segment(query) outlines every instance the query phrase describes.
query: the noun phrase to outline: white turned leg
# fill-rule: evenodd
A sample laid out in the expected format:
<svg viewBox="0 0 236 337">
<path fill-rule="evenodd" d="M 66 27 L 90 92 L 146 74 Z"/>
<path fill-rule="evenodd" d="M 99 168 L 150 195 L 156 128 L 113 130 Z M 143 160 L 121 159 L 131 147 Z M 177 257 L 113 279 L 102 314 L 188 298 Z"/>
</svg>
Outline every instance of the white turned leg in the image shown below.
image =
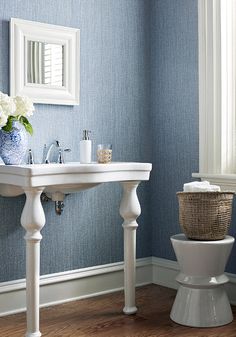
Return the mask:
<svg viewBox="0 0 236 337">
<path fill-rule="evenodd" d="M 137 217 L 141 214 L 141 210 L 140 206 L 136 192 L 139 182 L 135 181 L 129 182 L 122 182 L 123 190 L 123 195 L 120 207 L 120 214 L 124 220 L 123 226 L 124 230 L 124 282 L 125 304 L 123 311 L 126 314 L 133 314 L 137 312 L 137 308 L 135 304 L 135 293 L 136 271 L 136 230 L 138 226 L 136 221 Z"/>
<path fill-rule="evenodd" d="M 41 335 L 39 328 L 39 287 L 40 265 L 40 242 L 42 238 L 40 231 L 43 227 L 45 223 L 45 217 L 40 198 L 43 188 L 31 188 L 29 189 L 25 189 L 26 198 L 26 202 L 22 213 L 21 220 L 22 225 L 26 231 L 25 239 L 26 241 L 26 292 L 27 314 L 27 328 L 26 337 L 40 337 Z"/>
</svg>

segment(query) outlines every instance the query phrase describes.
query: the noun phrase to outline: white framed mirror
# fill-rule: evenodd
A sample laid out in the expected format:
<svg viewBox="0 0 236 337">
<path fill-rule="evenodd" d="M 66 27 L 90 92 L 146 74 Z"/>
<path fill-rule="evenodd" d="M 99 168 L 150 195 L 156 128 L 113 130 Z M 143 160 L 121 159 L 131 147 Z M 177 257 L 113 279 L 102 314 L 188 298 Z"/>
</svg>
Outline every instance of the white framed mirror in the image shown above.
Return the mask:
<svg viewBox="0 0 236 337">
<path fill-rule="evenodd" d="M 66 27 L 12 18 L 11 19 L 10 46 L 10 93 L 12 96 L 21 95 L 25 95 L 31 98 L 34 103 L 38 103 L 68 105 L 79 105 L 80 73 L 80 30 Z"/>
</svg>

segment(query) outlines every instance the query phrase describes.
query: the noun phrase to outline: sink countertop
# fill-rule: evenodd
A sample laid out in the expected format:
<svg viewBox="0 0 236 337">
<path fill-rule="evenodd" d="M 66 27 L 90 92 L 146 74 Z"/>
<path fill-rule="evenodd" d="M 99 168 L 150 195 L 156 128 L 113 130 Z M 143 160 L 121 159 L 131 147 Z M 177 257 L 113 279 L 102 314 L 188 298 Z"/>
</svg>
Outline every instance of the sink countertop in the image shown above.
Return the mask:
<svg viewBox="0 0 236 337">
<path fill-rule="evenodd" d="M 13 185 L 23 188 L 31 187 L 50 186 L 84 184 L 97 184 L 105 182 L 137 180 L 142 181 L 149 180 L 150 172 L 152 168 L 152 164 L 148 163 L 130 162 L 114 162 L 107 164 L 92 163 L 90 164 L 81 164 L 78 162 L 71 162 L 64 164 L 45 164 L 23 165 L 0 165 L 0 194 L 2 185 Z"/>
<path fill-rule="evenodd" d="M 6 173 L 19 175 L 26 176 L 31 176 L 48 174 L 67 173 L 72 173 L 79 172 L 77 173 L 96 172 L 101 172 L 124 171 L 130 171 L 134 170 L 139 171 L 151 171 L 152 164 L 148 163 L 130 162 L 114 162 L 107 164 L 102 164 L 95 162 L 90 163 L 92 164 L 82 164 L 78 162 L 68 162 L 70 163 L 62 164 L 55 163 L 49 164 L 44 164 L 22 165 L 0 165 L 0 173 Z"/>
</svg>

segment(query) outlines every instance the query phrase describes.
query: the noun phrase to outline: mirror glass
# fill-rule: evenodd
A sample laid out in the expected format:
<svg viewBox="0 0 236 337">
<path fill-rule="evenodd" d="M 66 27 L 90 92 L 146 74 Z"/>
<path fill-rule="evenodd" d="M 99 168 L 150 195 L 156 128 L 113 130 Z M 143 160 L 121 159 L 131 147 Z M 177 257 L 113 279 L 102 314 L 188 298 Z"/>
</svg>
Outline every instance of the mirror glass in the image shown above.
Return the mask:
<svg viewBox="0 0 236 337">
<path fill-rule="evenodd" d="M 33 84 L 40 84 L 60 87 L 64 86 L 64 46 L 59 44 L 47 43 L 36 41 L 27 41 L 27 82 Z"/>
</svg>

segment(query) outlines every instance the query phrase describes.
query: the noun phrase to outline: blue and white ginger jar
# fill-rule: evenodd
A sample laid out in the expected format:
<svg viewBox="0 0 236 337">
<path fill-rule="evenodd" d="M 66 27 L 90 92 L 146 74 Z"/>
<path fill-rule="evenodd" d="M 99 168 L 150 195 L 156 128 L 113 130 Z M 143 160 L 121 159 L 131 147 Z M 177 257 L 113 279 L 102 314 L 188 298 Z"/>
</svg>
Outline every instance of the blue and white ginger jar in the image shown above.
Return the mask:
<svg viewBox="0 0 236 337">
<path fill-rule="evenodd" d="M 11 132 L 5 132 L 4 130 L 0 129 L 0 155 L 3 161 L 6 165 L 20 165 L 23 160 L 27 150 L 28 143 L 28 139 L 27 134 L 24 127 L 18 122 L 13 122 L 13 127 Z"/>
</svg>

